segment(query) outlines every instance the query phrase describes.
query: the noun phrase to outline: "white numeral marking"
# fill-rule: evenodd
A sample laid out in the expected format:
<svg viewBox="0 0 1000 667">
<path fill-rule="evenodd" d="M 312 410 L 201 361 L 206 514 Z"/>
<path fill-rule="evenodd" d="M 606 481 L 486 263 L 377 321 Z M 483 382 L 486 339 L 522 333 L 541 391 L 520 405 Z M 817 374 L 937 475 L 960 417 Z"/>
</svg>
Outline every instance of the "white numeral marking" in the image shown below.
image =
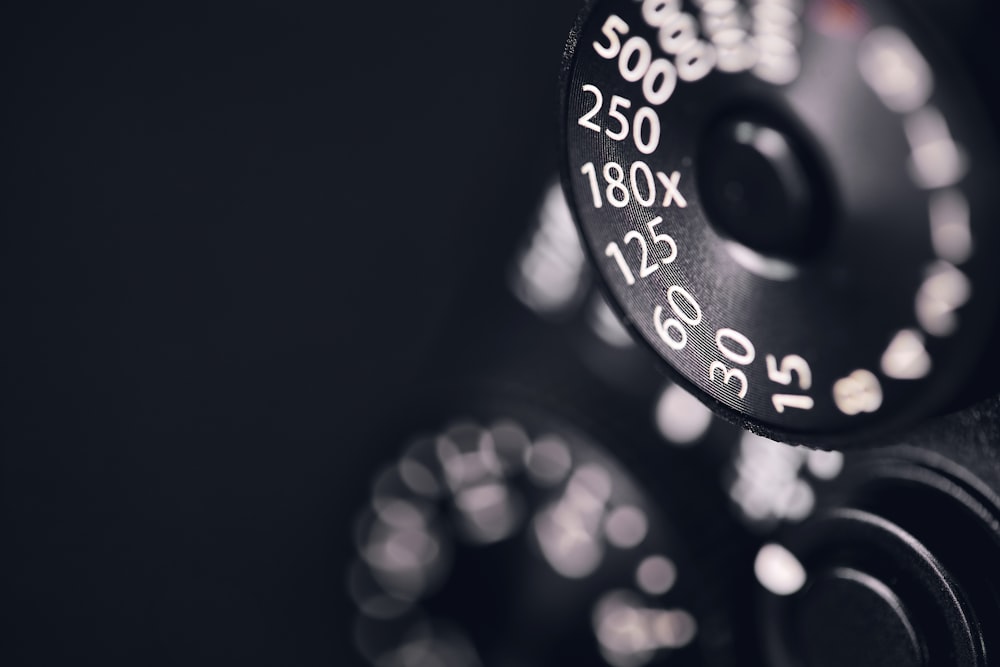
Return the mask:
<svg viewBox="0 0 1000 667">
<path fill-rule="evenodd" d="M 629 175 L 632 193 L 636 202 L 645 207 L 651 206 L 655 200 L 655 181 L 651 170 L 645 162 L 637 161 L 630 166 Z M 641 191 L 640 193 L 638 173 L 642 173 L 642 177 L 645 182 L 646 195 L 644 197 Z"/>
<path fill-rule="evenodd" d="M 799 387 L 805 391 L 810 390 L 812 383 L 811 369 L 807 361 L 799 355 L 788 355 L 782 358 L 780 365 L 774 355 L 766 355 L 766 363 L 768 376 L 771 381 L 788 386 L 794 381 L 793 372 L 799 376 Z"/>
<path fill-rule="evenodd" d="M 716 338 L 716 345 L 719 350 L 726 358 L 735 363 L 741 365 L 749 365 L 754 361 L 756 353 L 754 345 L 747 336 L 733 329 L 725 328 L 717 331 Z M 743 351 L 734 351 L 729 343 L 735 342 Z"/>
<path fill-rule="evenodd" d="M 784 413 L 786 408 L 791 408 L 805 410 L 811 410 L 814 406 L 814 401 L 810 396 L 803 395 L 774 394 L 772 398 L 773 405 L 778 413 Z"/>
<path fill-rule="evenodd" d="M 600 194 L 600 188 L 597 181 L 595 167 L 592 162 L 587 162 L 581 169 L 581 173 L 587 176 L 590 185 L 593 203 L 595 208 L 598 209 L 602 208 L 603 203 Z"/>
<path fill-rule="evenodd" d="M 676 351 L 682 350 L 687 345 L 687 333 L 683 326 L 675 318 L 669 318 L 661 321 L 663 310 L 661 306 L 656 306 L 653 316 L 654 327 L 662 340 L 670 347 Z M 670 331 L 676 331 L 678 335 L 678 339 L 671 335 Z"/>
<path fill-rule="evenodd" d="M 956 189 L 947 189 L 933 194 L 930 199 L 929 210 L 933 247 L 939 257 L 956 265 L 964 263 L 973 254 L 973 242 L 970 221 L 970 205 L 964 194 Z"/>
<path fill-rule="evenodd" d="M 663 207 L 669 207 L 673 202 L 680 208 L 685 208 L 687 204 L 686 200 L 679 190 L 679 182 L 682 175 L 677 171 L 673 171 L 669 178 L 662 172 L 657 172 L 657 177 L 665 189 L 665 195 L 663 201 Z"/>
<path fill-rule="evenodd" d="M 874 413 L 881 407 L 883 399 L 883 392 L 878 378 L 872 372 L 862 369 L 858 369 L 845 378 L 838 380 L 833 387 L 833 395 L 836 406 L 845 415 L 852 416 L 863 413 Z"/>
<path fill-rule="evenodd" d="M 929 66 L 907 35 L 898 29 L 884 26 L 870 32 L 858 49 L 858 66 L 864 80 L 890 110 L 900 113 L 912 112 L 925 104 L 933 91 L 934 83 L 932 72 Z"/>
<path fill-rule="evenodd" d="M 603 104 L 603 94 L 597 87 L 591 84 L 584 84 L 580 90 L 591 93 L 595 96 L 595 103 L 591 110 L 583 116 L 579 118 L 578 123 L 581 126 L 596 132 L 600 132 L 601 128 L 590 120 L 598 114 Z"/>
<path fill-rule="evenodd" d="M 731 381 L 735 380 L 739 382 L 738 397 L 744 399 L 748 391 L 748 380 L 745 374 L 740 369 L 729 369 L 720 362 L 716 361 L 711 364 L 709 371 L 709 376 L 710 380 L 715 381 L 721 379 L 722 384 L 730 384 Z M 721 377 L 717 374 L 721 374 Z"/>
<path fill-rule="evenodd" d="M 918 186 L 928 190 L 947 187 L 953 185 L 962 179 L 968 171 L 968 158 L 964 149 L 953 140 L 946 120 L 939 110 L 932 106 L 927 106 L 907 116 L 904 120 L 904 128 L 912 150 L 908 163 L 908 168 L 911 178 Z"/>
<path fill-rule="evenodd" d="M 625 244 L 627 245 L 635 240 L 639 245 L 641 250 L 640 271 L 639 278 L 645 278 L 654 273 L 659 269 L 659 264 L 655 263 L 651 264 L 648 263 L 649 255 L 648 246 L 644 237 L 638 232 L 633 230 L 627 233 L 624 237 Z"/>
<path fill-rule="evenodd" d="M 972 294 L 972 284 L 964 273 L 949 263 L 940 260 L 928 268 L 926 278 L 917 293 L 915 307 L 918 321 L 925 331 L 933 336 L 944 337 L 952 335 L 958 329 L 958 318 L 956 311 L 968 302 Z"/>
<path fill-rule="evenodd" d="M 649 68 L 652 60 L 652 54 L 650 44 L 643 38 L 635 35 L 624 43 L 618 60 L 620 76 L 627 82 L 639 82 L 644 76 Z"/>
<path fill-rule="evenodd" d="M 886 376 L 898 380 L 915 380 L 923 378 L 931 371 L 932 361 L 924 345 L 924 338 L 917 330 L 907 329 L 898 332 L 887 348 L 881 359 L 881 369 Z"/>
<path fill-rule="evenodd" d="M 595 50 L 602 58 L 611 59 L 617 56 L 621 49 L 621 42 L 619 32 L 623 35 L 629 33 L 629 26 L 625 21 L 615 14 L 610 14 L 606 20 L 601 30 L 604 36 L 608 38 L 609 44 L 606 46 L 595 41 L 593 44 Z"/>
<path fill-rule="evenodd" d="M 667 295 L 667 300 L 677 317 L 692 326 L 696 326 L 700 324 L 702 320 L 702 312 L 699 305 L 691 294 L 681 287 L 673 284 L 668 290 Z M 676 300 L 678 296 L 686 303 L 688 307 L 694 314 L 690 315 L 682 309 L 681 309 Z"/>
<path fill-rule="evenodd" d="M 657 150 L 659 144 L 661 129 L 658 115 L 650 108 L 645 106 L 638 109 L 634 117 L 633 128 L 633 137 L 637 150 L 648 156 Z"/>
<path fill-rule="evenodd" d="M 606 256 L 611 257 L 615 260 L 626 281 L 629 286 L 634 285 L 636 281 L 634 276 L 627 264 L 619 247 L 614 241 L 608 244 L 605 252 Z"/>
<path fill-rule="evenodd" d="M 665 266 L 671 263 L 676 259 L 678 253 L 678 249 L 675 241 L 669 234 L 661 234 L 656 232 L 656 227 L 664 222 L 662 216 L 658 216 L 647 223 L 647 227 L 650 236 L 655 244 L 666 243 L 670 251 L 666 257 L 660 259 Z"/>
</svg>

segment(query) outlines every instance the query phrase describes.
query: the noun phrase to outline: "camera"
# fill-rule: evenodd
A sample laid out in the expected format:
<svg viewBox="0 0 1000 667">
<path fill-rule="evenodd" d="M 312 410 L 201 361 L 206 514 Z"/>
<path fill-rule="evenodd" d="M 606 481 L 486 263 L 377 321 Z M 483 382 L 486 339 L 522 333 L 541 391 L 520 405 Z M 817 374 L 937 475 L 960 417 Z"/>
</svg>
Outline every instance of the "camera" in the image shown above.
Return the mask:
<svg viewBox="0 0 1000 667">
<path fill-rule="evenodd" d="M 569 37 L 561 82 L 561 188 L 551 187 L 507 275 L 510 293 L 552 329 L 584 369 L 561 367 L 566 350 L 534 352 L 509 324 L 484 347 L 502 360 L 482 369 L 483 350 L 458 365 L 504 387 L 462 418 L 413 438 L 378 478 L 356 534 L 358 554 L 350 585 L 360 611 L 358 641 L 373 664 L 534 664 L 993 665 L 1000 640 L 1000 518 L 996 388 L 981 378 L 993 366 L 998 289 L 987 248 L 994 246 L 995 93 L 975 37 L 992 12 L 985 5 L 904 7 L 885 2 L 712 1 L 587 2 Z M 492 395 L 482 387 L 445 402 L 454 406 Z M 462 332 L 449 353 L 484 336 Z M 445 604 L 463 609 L 441 626 Z M 389 552 L 407 541 L 405 556 Z M 656 365 L 670 380 L 647 373 Z"/>
<path fill-rule="evenodd" d="M 565 0 L 550 3 L 325 5 L 256 3 L 237 10 L 25 6 L 12 11 L 6 61 L 12 74 L 4 144 L 15 175 L 4 204 L 9 345 L 4 350 L 3 521 L 5 536 L 0 662 L 11 665 L 336 664 L 384 667 L 1000 665 L 1000 356 L 995 351 L 1000 284 L 995 266 L 998 78 L 991 49 L 998 8 L 977 0 Z"/>
</svg>

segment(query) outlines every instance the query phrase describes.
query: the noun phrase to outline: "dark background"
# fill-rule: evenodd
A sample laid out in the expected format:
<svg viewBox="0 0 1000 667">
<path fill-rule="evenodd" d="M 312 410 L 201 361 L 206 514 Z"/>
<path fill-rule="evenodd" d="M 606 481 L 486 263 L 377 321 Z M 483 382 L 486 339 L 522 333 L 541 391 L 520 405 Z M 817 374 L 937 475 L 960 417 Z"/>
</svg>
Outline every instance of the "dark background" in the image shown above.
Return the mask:
<svg viewBox="0 0 1000 667">
<path fill-rule="evenodd" d="M 556 81 L 562 47 L 578 3 L 521 1 L 510 3 L 242 3 L 230 11 L 200 7 L 94 9 L 73 3 L 6 8 L 1 18 L 3 196 L 0 200 L 0 272 L 3 293 L 0 437 L 2 488 L 0 663 L 7 665 L 347 664 L 343 568 L 334 564 L 350 533 L 350 501 L 366 483 L 356 472 L 384 456 L 368 444 L 415 382 L 426 352 L 455 320 L 459 293 L 492 257 L 509 254 L 555 168 Z"/>
</svg>

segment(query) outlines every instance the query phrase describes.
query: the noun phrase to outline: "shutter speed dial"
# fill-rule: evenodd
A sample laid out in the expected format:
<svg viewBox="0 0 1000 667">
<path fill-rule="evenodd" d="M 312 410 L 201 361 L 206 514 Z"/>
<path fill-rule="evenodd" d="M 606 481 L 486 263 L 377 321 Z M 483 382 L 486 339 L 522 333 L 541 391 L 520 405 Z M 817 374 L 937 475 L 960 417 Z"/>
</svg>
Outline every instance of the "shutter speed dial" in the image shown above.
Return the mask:
<svg viewBox="0 0 1000 667">
<path fill-rule="evenodd" d="M 610 1 L 590 3 L 571 37 L 564 69 L 564 184 L 583 238 L 621 315 L 685 386 L 731 419 L 781 440 L 842 446 L 874 437 L 954 406 L 973 381 L 989 346 L 1000 280 L 987 252 L 999 245 L 992 221 L 997 206 L 990 181 L 998 171 L 986 116 L 959 73 L 891 3 L 776 0 Z"/>
</svg>

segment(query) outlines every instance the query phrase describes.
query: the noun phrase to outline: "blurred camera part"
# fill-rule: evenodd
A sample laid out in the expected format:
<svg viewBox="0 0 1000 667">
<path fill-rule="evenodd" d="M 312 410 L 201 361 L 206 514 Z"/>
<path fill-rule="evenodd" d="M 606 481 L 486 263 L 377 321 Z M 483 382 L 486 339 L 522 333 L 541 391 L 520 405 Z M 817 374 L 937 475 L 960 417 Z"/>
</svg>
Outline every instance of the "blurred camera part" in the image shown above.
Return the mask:
<svg viewBox="0 0 1000 667">
<path fill-rule="evenodd" d="M 459 419 L 437 433 L 413 439 L 396 460 L 375 477 L 367 507 L 358 516 L 356 539 L 357 558 L 347 573 L 348 588 L 357 608 L 356 646 L 373 666 L 543 665 L 565 662 L 622 667 L 719 664 L 717 636 L 699 640 L 698 618 L 706 607 L 697 581 L 704 575 L 664 508 L 605 448 L 572 429 L 546 418 L 540 422 L 506 416 L 484 422 Z M 724 610 L 708 608 L 710 617 L 718 617 Z M 718 619 L 705 623 L 717 629 Z"/>
<path fill-rule="evenodd" d="M 780 541 L 762 546 L 755 563 L 764 620 L 764 643 L 769 665 L 991 665 L 1000 640 L 1000 497 L 988 484 L 950 458 L 924 448 L 902 447 L 849 455 L 837 481 L 822 488 L 816 513 L 806 521 L 786 524 L 771 537 Z"/>
</svg>

